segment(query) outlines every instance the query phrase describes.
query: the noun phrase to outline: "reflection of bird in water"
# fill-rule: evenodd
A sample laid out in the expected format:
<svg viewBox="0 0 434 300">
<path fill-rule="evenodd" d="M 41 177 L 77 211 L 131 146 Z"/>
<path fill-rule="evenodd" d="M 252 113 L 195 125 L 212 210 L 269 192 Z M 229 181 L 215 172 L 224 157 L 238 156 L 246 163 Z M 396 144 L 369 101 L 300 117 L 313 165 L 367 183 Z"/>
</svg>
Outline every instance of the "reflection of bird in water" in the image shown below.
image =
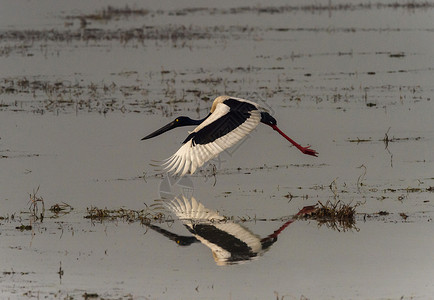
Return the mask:
<svg viewBox="0 0 434 300">
<path fill-rule="evenodd" d="M 317 156 L 317 152 L 309 147 L 303 147 L 287 136 L 277 127 L 277 122 L 269 113 L 262 110 L 258 104 L 244 99 L 225 96 L 219 96 L 213 102 L 210 114 L 202 120 L 193 120 L 188 117 L 182 116 L 177 118 L 172 122 L 143 138 L 142 140 L 148 139 L 159 135 L 174 128 L 184 126 L 198 125 L 188 136 L 184 141 L 180 149 L 164 163 L 169 171 L 182 176 L 188 173 L 192 174 L 206 162 L 216 157 L 220 153 L 226 149 L 233 146 L 249 133 L 261 122 L 270 126 L 295 146 L 303 153 L 308 155 Z"/>
<path fill-rule="evenodd" d="M 217 265 L 221 265 L 236 264 L 252 260 L 260 256 L 270 248 L 277 240 L 277 236 L 289 225 L 296 220 L 297 216 L 308 213 L 314 209 L 314 206 L 305 207 L 296 215 L 291 219 L 284 223 L 281 227 L 265 238 L 261 238 L 245 227 L 233 221 L 229 221 L 215 211 L 206 208 L 194 198 L 189 199 L 182 197 L 181 199 L 177 198 L 164 204 L 180 219 L 185 227 L 189 230 L 193 237 L 176 235 L 155 225 L 149 224 L 150 228 L 164 235 L 170 239 L 183 246 L 187 246 L 195 242 L 199 241 L 211 249 L 212 253 Z"/>
</svg>

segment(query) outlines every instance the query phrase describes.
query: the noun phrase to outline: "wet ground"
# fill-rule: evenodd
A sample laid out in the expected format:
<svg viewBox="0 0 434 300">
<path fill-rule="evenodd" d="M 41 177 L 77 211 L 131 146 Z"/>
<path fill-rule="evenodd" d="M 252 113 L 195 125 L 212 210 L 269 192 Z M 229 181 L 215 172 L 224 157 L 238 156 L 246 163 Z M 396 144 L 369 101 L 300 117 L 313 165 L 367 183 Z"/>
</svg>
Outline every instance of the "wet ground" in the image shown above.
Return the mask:
<svg viewBox="0 0 434 300">
<path fill-rule="evenodd" d="M 434 293 L 433 217 L 434 213 L 434 125 L 432 120 L 434 88 L 434 3 L 423 1 L 330 2 L 227 2 L 198 4 L 186 1 L 171 4 L 106 1 L 97 3 L 46 1 L 26 2 L 2 1 L 0 17 L 0 294 L 4 299 L 337 299 L 430 299 Z M 304 156 L 266 126 L 261 125 L 240 144 L 222 154 L 196 174 L 182 179 L 169 177 L 155 164 L 176 152 L 189 129 L 178 129 L 144 142 L 139 139 L 182 114 L 196 119 L 206 116 L 215 97 L 224 93 L 253 100 L 269 110 L 283 131 L 303 145 L 311 144 L 320 157 Z M 221 264 L 206 243 L 199 243 L 174 213 L 155 200 L 182 195 L 218 212 L 228 223 L 239 225 L 262 239 L 285 226 L 269 248 L 242 263 Z M 304 206 L 345 203 L 356 210 L 350 223 L 294 217 Z"/>
</svg>

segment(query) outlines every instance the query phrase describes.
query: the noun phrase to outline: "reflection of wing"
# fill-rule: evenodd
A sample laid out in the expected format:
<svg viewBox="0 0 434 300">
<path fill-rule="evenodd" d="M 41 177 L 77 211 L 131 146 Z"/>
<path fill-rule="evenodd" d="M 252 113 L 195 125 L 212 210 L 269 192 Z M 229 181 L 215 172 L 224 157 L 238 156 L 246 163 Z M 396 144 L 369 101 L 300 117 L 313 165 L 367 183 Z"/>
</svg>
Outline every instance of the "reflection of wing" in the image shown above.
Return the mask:
<svg viewBox="0 0 434 300">
<path fill-rule="evenodd" d="M 155 225 L 147 223 L 144 224 L 144 225 L 165 236 L 176 243 L 181 246 L 188 246 L 194 243 L 199 242 L 195 237 L 191 236 L 183 236 L 175 234 L 167 230 L 161 228 Z"/>
<path fill-rule="evenodd" d="M 202 203 L 196 201 L 193 196 L 190 201 L 182 195 L 182 199 L 176 198 L 171 201 L 170 200 L 163 203 L 181 220 L 204 221 L 220 221 L 224 220 L 224 217 L 220 216 L 216 211 L 205 208 Z"/>
<path fill-rule="evenodd" d="M 165 202 L 166 206 L 178 217 L 192 234 L 205 245 L 211 249 L 215 260 L 218 265 L 234 264 L 253 259 L 264 251 L 260 237 L 254 234 L 246 228 L 238 224 L 231 221 L 225 221 L 225 218 L 217 213 L 216 211 L 207 209 L 193 198 L 189 199 L 182 197 L 182 199 L 176 198 L 169 202 Z"/>
</svg>

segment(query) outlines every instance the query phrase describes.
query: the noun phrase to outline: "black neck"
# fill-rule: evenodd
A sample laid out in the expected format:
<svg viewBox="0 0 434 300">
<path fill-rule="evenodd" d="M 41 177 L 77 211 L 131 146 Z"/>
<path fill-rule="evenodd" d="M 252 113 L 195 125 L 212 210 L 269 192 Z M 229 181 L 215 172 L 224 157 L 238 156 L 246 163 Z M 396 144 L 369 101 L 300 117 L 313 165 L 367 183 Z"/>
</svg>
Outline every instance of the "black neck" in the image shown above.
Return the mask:
<svg viewBox="0 0 434 300">
<path fill-rule="evenodd" d="M 188 125 L 199 125 L 208 118 L 211 114 L 210 112 L 207 116 L 202 119 L 198 120 L 189 119 L 191 120 L 191 124 Z"/>
</svg>

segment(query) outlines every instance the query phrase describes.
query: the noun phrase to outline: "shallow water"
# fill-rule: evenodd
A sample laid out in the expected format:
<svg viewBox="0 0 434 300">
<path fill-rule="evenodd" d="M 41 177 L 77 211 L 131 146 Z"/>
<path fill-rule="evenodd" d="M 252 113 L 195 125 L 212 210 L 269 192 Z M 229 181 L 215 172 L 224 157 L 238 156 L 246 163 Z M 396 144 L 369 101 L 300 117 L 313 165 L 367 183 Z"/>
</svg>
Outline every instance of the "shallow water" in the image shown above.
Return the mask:
<svg viewBox="0 0 434 300">
<path fill-rule="evenodd" d="M 432 105 L 434 87 L 433 6 L 430 2 L 384 2 L 353 4 L 335 1 L 323 6 L 305 4 L 225 2 L 199 6 L 188 1 L 170 5 L 158 2 L 143 4 L 130 1 L 127 7 L 108 1 L 102 3 L 43 1 L 25 3 L 4 0 L 0 15 L 0 293 L 3 298 L 77 298 L 94 296 L 106 299 L 283 299 L 430 299 L 434 293 L 434 263 L 432 231 L 434 174 Z M 198 243 L 183 247 L 140 222 L 122 219 L 98 221 L 85 218 L 90 207 L 149 211 L 151 218 L 162 212 L 164 218 L 151 219 L 151 224 L 180 236 L 190 236 L 189 231 L 168 211 L 152 205 L 163 196 L 182 194 L 193 196 L 209 209 L 214 209 L 261 237 L 269 235 L 305 206 L 338 201 L 356 206 L 355 226 L 347 228 L 300 219 L 289 225 L 267 251 L 248 263 L 225 266 L 217 265 L 208 246 Z M 139 139 L 182 114 L 197 118 L 206 116 L 214 98 L 223 93 L 254 100 L 270 111 L 283 131 L 303 145 L 309 144 L 320 153 L 318 158 L 304 156 L 269 128 L 260 125 L 252 134 L 193 176 L 167 184 L 167 174 L 153 165 L 175 153 L 189 129 L 178 129 L 144 142 Z M 31 215 L 29 195 L 44 201 L 45 209 L 43 220 Z M 71 208 L 62 213 L 48 211 L 52 205 L 67 203 Z M 38 201 L 38 216 L 42 211 L 42 201 Z"/>
</svg>

